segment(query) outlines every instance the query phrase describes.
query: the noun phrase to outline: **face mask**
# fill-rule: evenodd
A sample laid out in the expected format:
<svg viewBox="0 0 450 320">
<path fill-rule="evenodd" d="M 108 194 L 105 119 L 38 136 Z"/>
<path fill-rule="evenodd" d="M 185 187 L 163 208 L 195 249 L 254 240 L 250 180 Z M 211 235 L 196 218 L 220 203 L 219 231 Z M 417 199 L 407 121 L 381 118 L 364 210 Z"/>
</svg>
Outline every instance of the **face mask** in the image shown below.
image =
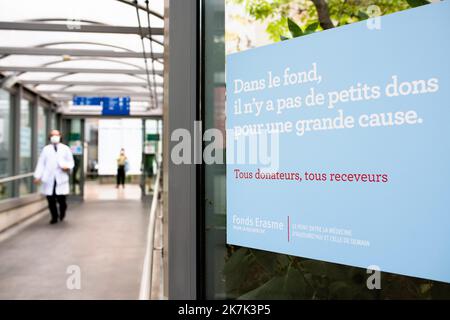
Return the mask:
<svg viewBox="0 0 450 320">
<path fill-rule="evenodd" d="M 51 136 L 50 141 L 54 144 L 56 144 L 60 142 L 60 136 L 59 136 L 53 135 L 55 136 Z"/>
</svg>

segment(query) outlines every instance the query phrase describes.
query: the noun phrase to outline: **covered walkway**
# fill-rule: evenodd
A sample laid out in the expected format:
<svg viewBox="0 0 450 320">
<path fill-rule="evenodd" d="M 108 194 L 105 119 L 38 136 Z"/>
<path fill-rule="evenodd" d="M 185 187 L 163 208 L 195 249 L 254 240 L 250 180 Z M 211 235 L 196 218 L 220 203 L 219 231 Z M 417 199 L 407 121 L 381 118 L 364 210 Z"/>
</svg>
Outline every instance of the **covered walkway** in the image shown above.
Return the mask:
<svg viewBox="0 0 450 320">
<path fill-rule="evenodd" d="M 138 299 L 145 250 L 148 220 L 149 204 L 141 201 L 136 195 L 139 191 L 139 186 L 131 186 L 123 190 L 116 191 L 112 186 L 104 186 L 97 189 L 93 185 L 88 188 L 90 196 L 82 203 L 70 204 L 67 221 L 53 225 L 48 225 L 49 215 L 45 212 L 40 219 L 23 230 L 0 242 L 0 299 Z M 69 290 L 66 283 L 71 274 L 67 273 L 68 266 L 79 266 L 81 278 L 81 290 Z M 115 200 L 110 200 L 116 192 L 118 196 Z"/>
</svg>

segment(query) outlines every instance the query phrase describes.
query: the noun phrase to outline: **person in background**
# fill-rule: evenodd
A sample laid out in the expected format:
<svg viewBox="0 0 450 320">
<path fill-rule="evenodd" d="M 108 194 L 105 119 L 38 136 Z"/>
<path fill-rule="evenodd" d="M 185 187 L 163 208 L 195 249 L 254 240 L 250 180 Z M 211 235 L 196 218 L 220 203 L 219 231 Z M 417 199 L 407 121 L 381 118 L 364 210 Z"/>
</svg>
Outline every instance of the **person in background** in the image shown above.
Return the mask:
<svg viewBox="0 0 450 320">
<path fill-rule="evenodd" d="M 127 158 L 125 154 L 125 150 L 123 148 L 120 150 L 120 154 L 118 158 L 117 159 L 117 183 L 116 188 L 119 188 L 119 185 L 122 185 L 123 189 L 125 186 L 125 175 L 127 163 Z"/>
<path fill-rule="evenodd" d="M 34 182 L 41 185 L 41 192 L 47 197 L 48 205 L 51 216 L 50 224 L 56 224 L 58 220 L 63 221 L 66 215 L 67 205 L 66 200 L 66 196 L 69 192 L 69 174 L 74 166 L 74 159 L 70 148 L 66 145 L 61 143 L 61 133 L 57 130 L 52 130 L 49 135 L 50 143 L 43 148 L 39 157 L 34 174 Z M 58 212 L 57 203 L 59 206 L 59 215 Z"/>
</svg>

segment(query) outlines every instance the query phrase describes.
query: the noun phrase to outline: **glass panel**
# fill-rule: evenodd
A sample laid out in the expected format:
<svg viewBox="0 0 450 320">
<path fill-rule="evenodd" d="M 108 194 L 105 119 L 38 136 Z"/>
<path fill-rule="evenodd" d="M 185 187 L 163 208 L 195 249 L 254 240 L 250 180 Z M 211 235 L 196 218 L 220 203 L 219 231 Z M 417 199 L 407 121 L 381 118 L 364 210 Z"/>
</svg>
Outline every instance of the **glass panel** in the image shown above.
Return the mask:
<svg viewBox="0 0 450 320">
<path fill-rule="evenodd" d="M 22 99 L 20 105 L 20 132 L 19 155 L 20 160 L 19 165 L 19 173 L 21 174 L 28 173 L 32 172 L 32 111 L 32 105 L 30 101 Z M 32 192 L 32 177 L 20 180 L 19 187 L 19 195 L 24 195 L 28 194 Z"/>
<path fill-rule="evenodd" d="M 74 160 L 74 167 L 72 171 L 70 179 L 71 179 L 70 186 L 71 184 L 71 194 L 76 195 L 82 195 L 82 191 L 83 157 L 83 143 L 82 139 L 83 135 L 82 130 L 82 120 L 78 119 L 69 119 L 68 122 L 69 133 L 67 138 L 68 144 L 72 151 Z"/>
<path fill-rule="evenodd" d="M 10 130 L 10 117 L 11 113 L 10 98 L 10 94 L 6 91 L 0 89 L 0 178 L 4 178 L 12 175 L 11 141 L 9 132 Z M 0 200 L 11 197 L 12 193 L 12 183 L 8 182 L 0 184 Z"/>
<path fill-rule="evenodd" d="M 205 239 L 204 255 L 205 259 L 205 286 L 206 298 L 213 299 L 259 298 L 264 299 L 429 299 L 450 298 L 450 285 L 445 283 L 381 272 L 381 290 L 368 290 L 366 284 L 368 275 L 364 269 L 242 247 L 226 245 L 226 192 L 225 165 L 206 165 L 204 187 L 205 227 L 204 231 Z M 204 129 L 213 128 L 224 130 L 225 108 L 225 52 L 230 53 L 279 41 L 281 36 L 289 36 L 286 17 L 289 17 L 303 28 L 317 21 L 317 13 L 312 1 L 295 0 L 291 1 L 276 1 L 204 0 L 203 5 L 204 67 L 204 74 L 202 86 L 204 93 Z M 410 8 L 407 1 L 337 1 L 328 0 L 329 10 L 333 23 L 341 25 L 357 22 L 365 17 L 360 11 L 364 13 L 369 5 L 374 3 L 380 7 L 382 14 L 386 14 Z M 227 27 L 225 33 L 225 6 L 226 10 Z"/>
<path fill-rule="evenodd" d="M 56 113 L 52 112 L 51 115 L 50 121 L 50 125 L 49 132 L 50 130 L 59 129 L 57 126 L 57 117 Z"/>
<path fill-rule="evenodd" d="M 205 252 L 206 264 L 205 268 L 206 284 L 206 294 L 208 299 L 224 299 L 232 297 L 227 291 L 227 283 L 224 278 L 223 272 L 225 259 L 227 259 L 229 248 L 225 245 L 226 237 L 226 170 L 225 165 L 214 164 L 205 166 L 205 227 Z M 205 41 L 204 45 L 206 58 L 205 63 L 204 88 L 205 106 L 205 113 L 204 124 L 205 130 L 211 128 L 218 128 L 225 136 L 225 79 L 224 75 L 225 61 L 225 45 L 224 41 L 225 27 L 225 4 L 223 0 L 216 0 L 212 1 L 204 1 L 205 17 L 204 37 Z"/>
<path fill-rule="evenodd" d="M 47 117 L 45 111 L 45 110 L 42 106 L 38 106 L 38 110 L 37 117 L 38 117 L 37 122 L 37 127 L 38 125 L 37 132 L 38 136 L 37 137 L 37 151 L 39 155 L 42 149 L 46 144 L 47 142 L 47 130 L 46 125 Z"/>
<path fill-rule="evenodd" d="M 86 119 L 85 125 L 86 127 L 85 131 L 86 135 L 85 139 L 87 146 L 87 162 L 88 160 L 87 166 L 86 179 L 98 179 L 98 127 L 99 127 L 98 123 L 98 119 Z"/>
<path fill-rule="evenodd" d="M 161 121 L 154 119 L 145 120 L 145 131 L 144 154 L 143 164 L 144 166 L 144 187 L 146 193 L 151 192 L 154 184 L 153 178 L 156 173 L 157 167 L 156 161 L 158 160 L 157 156 L 161 146 L 160 144 L 161 140 L 158 136 L 162 133 L 159 123 Z"/>
</svg>

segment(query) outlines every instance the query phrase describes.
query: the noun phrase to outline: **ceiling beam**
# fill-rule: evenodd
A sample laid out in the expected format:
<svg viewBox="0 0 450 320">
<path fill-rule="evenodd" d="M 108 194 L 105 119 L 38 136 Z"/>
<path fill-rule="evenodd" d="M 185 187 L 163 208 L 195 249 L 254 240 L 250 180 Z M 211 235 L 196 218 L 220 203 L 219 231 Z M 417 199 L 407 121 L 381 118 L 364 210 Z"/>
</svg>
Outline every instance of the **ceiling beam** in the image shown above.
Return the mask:
<svg viewBox="0 0 450 320">
<path fill-rule="evenodd" d="M 134 82 L 126 81 L 128 82 L 108 81 L 86 81 L 64 80 L 19 80 L 22 84 L 35 85 L 59 85 L 82 86 L 106 86 L 129 87 L 146 87 L 147 83 L 142 81 Z M 155 85 L 162 88 L 163 82 L 159 82 Z"/>
<path fill-rule="evenodd" d="M 52 96 L 52 99 L 56 101 L 65 102 L 72 101 L 74 97 L 70 96 Z M 136 97 L 130 96 L 131 100 L 131 102 L 154 102 L 148 97 Z M 158 98 L 160 99 L 158 101 L 162 102 L 162 98 Z"/>
<path fill-rule="evenodd" d="M 89 91 L 77 90 L 69 91 L 55 90 L 37 90 L 37 92 L 41 94 L 52 95 L 66 95 L 72 96 L 76 95 L 81 96 L 112 96 L 116 97 L 119 96 L 142 97 L 149 97 L 149 92 L 128 92 L 126 91 L 104 90 Z M 162 96 L 161 92 L 158 96 Z"/>
<path fill-rule="evenodd" d="M 67 22 L 67 18 L 40 18 L 36 19 L 25 20 L 22 22 L 59 22 L 64 21 L 62 22 Z M 77 21 L 79 21 L 85 23 L 97 25 L 107 25 L 105 24 L 97 21 L 82 19 L 81 19 Z M 147 38 L 148 38 L 154 42 L 159 44 L 162 46 L 164 46 L 163 42 L 159 40 L 158 40 L 151 36 L 147 36 Z"/>
<path fill-rule="evenodd" d="M 146 11 L 154 16 L 160 18 L 158 19 L 164 20 L 164 16 L 150 9 L 147 10 L 147 8 L 139 4 L 138 3 L 138 8 L 141 10 Z M 132 2 L 134 1 L 122 0 L 116 0 L 118 1 L 131 6 L 136 7 L 136 3 Z"/>
<path fill-rule="evenodd" d="M 139 27 L 122 26 L 118 26 L 91 24 L 79 24 L 71 20 L 67 20 L 67 23 L 63 24 L 36 22 L 18 22 L 0 21 L 0 30 L 12 30 L 35 31 L 71 32 L 84 33 L 99 33 L 122 34 L 133 34 L 140 35 Z M 163 35 L 164 32 L 163 28 L 157 28 L 151 27 L 151 35 Z M 148 28 L 142 28 L 143 36 L 149 36 Z"/>
<path fill-rule="evenodd" d="M 103 57 L 126 58 L 143 58 L 143 52 L 125 52 L 121 51 L 101 50 L 70 49 L 52 48 L 21 47 L 0 47 L 0 54 L 17 55 L 31 55 L 54 56 L 61 56 L 65 55 L 70 56 L 80 56 Z M 154 60 L 155 59 L 163 58 L 163 53 L 153 53 Z M 146 57 L 150 59 L 153 56 L 149 53 L 146 53 Z"/>
<path fill-rule="evenodd" d="M 121 116 L 107 115 L 102 115 L 100 110 L 95 110 L 90 112 L 84 111 L 80 112 L 76 112 L 76 110 L 72 109 L 71 110 L 62 112 L 62 115 L 67 117 L 74 118 L 79 118 L 84 119 L 89 118 L 100 119 L 116 119 Z M 162 116 L 162 109 L 150 109 L 147 111 L 137 111 L 131 110 L 129 115 L 126 116 L 126 118 L 155 119 L 160 119 Z"/>
<path fill-rule="evenodd" d="M 13 66 L 0 66 L 0 71 L 7 72 L 5 71 L 18 72 L 38 72 L 61 73 L 85 73 L 108 74 L 126 74 L 135 75 L 146 74 L 146 71 L 143 69 L 114 69 L 92 68 L 72 68 L 50 67 L 35 67 Z M 162 76 L 164 72 L 161 70 L 155 70 L 155 74 Z"/>
</svg>

